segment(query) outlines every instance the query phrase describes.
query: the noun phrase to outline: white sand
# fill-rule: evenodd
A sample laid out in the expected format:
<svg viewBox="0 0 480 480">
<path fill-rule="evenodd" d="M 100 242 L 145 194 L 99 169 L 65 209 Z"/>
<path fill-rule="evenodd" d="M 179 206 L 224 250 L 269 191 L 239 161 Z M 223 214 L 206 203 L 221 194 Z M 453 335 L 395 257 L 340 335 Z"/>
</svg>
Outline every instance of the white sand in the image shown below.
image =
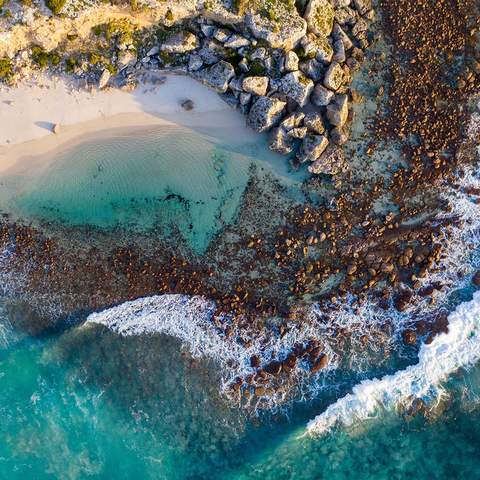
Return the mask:
<svg viewBox="0 0 480 480">
<path fill-rule="evenodd" d="M 142 84 L 132 92 L 111 89 L 104 91 L 91 91 L 73 89 L 65 80 L 42 78 L 34 83 L 26 83 L 13 88 L 6 87 L 0 90 L 0 172 L 9 169 L 17 163 L 26 162 L 26 158 L 48 152 L 88 134 L 118 127 L 132 127 L 146 125 L 178 124 L 198 130 L 217 129 L 219 135 L 223 135 L 229 140 L 245 141 L 258 139 L 257 134 L 245 128 L 245 117 L 240 113 L 232 109 L 214 92 L 189 77 L 169 74 L 165 83 L 161 84 L 148 83 Z M 191 99 L 195 106 L 193 111 L 185 112 L 180 103 L 187 99 Z M 59 134 L 52 133 L 54 124 L 60 124 Z M 166 76 L 158 73 L 157 77 Z"/>
</svg>

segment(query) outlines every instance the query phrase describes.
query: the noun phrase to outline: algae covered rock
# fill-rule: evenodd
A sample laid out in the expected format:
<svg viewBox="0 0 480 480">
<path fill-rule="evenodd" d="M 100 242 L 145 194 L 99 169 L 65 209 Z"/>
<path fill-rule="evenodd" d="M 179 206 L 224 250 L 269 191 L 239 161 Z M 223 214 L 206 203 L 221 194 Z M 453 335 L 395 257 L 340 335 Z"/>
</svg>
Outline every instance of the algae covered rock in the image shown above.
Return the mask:
<svg viewBox="0 0 480 480">
<path fill-rule="evenodd" d="M 249 8 L 245 15 L 245 24 L 256 38 L 267 41 L 272 48 L 281 48 L 285 50 L 291 50 L 296 46 L 302 37 L 306 34 L 307 26 L 306 22 L 298 13 L 293 2 L 290 4 L 284 1 L 278 0 L 256 0 L 254 5 Z"/>
<path fill-rule="evenodd" d="M 309 31 L 317 35 L 325 37 L 329 36 L 331 34 L 333 27 L 335 14 L 335 10 L 329 0 L 311 0 L 307 6 L 304 17 L 307 22 Z"/>
</svg>

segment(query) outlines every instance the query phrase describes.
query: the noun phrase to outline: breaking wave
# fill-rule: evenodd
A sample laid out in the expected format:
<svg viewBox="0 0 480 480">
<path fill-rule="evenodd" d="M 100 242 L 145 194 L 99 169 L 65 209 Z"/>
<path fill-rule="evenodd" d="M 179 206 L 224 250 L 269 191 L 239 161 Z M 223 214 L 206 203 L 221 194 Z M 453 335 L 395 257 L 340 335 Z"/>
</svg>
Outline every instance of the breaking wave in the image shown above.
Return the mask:
<svg viewBox="0 0 480 480">
<path fill-rule="evenodd" d="M 432 399 L 442 395 L 441 383 L 457 370 L 475 364 L 480 358 L 480 292 L 476 292 L 472 301 L 461 304 L 449 317 L 449 332 L 436 336 L 430 345 L 422 345 L 419 355 L 419 360 L 417 364 L 380 379 L 366 380 L 355 386 L 352 392 L 328 407 L 324 412 L 308 423 L 307 432 L 311 434 L 321 434 L 328 431 L 337 424 L 346 426 L 373 418 L 382 409 L 390 409 L 412 399 Z"/>
</svg>

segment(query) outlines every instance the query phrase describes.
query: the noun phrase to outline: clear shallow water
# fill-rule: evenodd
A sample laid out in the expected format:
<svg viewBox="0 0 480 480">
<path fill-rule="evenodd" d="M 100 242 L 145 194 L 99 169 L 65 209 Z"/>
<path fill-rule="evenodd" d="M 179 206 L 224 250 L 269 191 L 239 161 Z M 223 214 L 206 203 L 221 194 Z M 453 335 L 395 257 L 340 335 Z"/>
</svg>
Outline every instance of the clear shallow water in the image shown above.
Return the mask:
<svg viewBox="0 0 480 480">
<path fill-rule="evenodd" d="M 288 174 L 288 165 L 284 158 L 264 149 L 265 139 L 261 137 L 253 144 L 238 144 L 233 137 L 228 146 L 217 137 L 178 126 L 155 127 L 106 132 L 101 138 L 88 139 L 54 154 L 53 160 L 36 161 L 37 165 L 45 164 L 21 175 L 2 177 L 1 208 L 24 218 L 32 218 L 72 225 L 91 225 L 107 228 L 119 226 L 135 229 L 161 228 L 166 236 L 178 231 L 191 246 L 200 253 L 204 250 L 215 233 L 233 220 L 254 167 L 258 175 L 272 174 L 282 185 L 298 188 L 303 174 Z M 234 130 L 229 134 L 234 137 Z"/>
</svg>

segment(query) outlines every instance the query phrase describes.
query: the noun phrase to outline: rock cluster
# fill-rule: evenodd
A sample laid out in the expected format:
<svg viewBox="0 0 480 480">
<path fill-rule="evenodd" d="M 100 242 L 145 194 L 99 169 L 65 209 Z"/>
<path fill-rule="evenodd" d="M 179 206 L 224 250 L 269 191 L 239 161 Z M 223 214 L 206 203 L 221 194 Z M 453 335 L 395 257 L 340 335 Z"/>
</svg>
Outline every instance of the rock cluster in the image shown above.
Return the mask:
<svg viewBox="0 0 480 480">
<path fill-rule="evenodd" d="M 266 16 L 261 8 L 247 9 L 241 22 L 231 21 L 219 25 L 219 16 L 201 15 L 167 37 L 162 44 L 150 50 L 142 61 L 142 67 L 179 68 L 218 92 L 232 106 L 241 110 L 247 117 L 247 124 L 257 132 L 271 132 L 270 148 L 282 154 L 294 156 L 296 164 L 309 163 L 310 173 L 334 175 L 345 170 L 347 165 L 340 146 L 347 141 L 350 109 L 349 88 L 353 73 L 363 59 L 363 51 L 368 45 L 367 22 L 374 14 L 369 0 L 310 0 L 302 9 L 288 8 L 284 2 L 278 2 L 278 9 Z M 136 69 L 127 67 L 125 74 L 130 75 Z"/>
</svg>

